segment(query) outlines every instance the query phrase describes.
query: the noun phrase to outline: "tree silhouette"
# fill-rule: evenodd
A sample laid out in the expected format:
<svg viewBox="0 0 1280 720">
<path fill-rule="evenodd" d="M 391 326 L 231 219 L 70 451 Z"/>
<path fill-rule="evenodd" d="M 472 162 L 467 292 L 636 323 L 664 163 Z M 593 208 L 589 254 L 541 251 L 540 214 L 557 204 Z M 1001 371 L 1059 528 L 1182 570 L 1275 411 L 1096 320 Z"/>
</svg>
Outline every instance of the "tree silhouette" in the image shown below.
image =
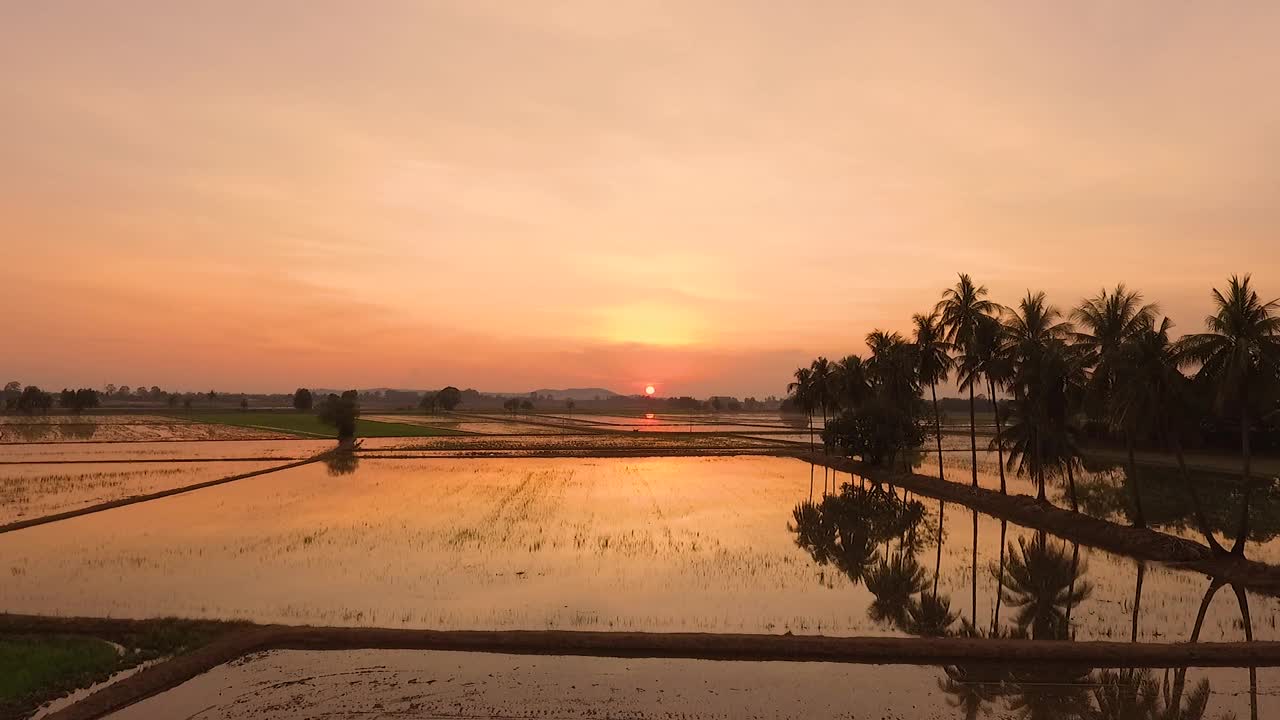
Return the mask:
<svg viewBox="0 0 1280 720">
<path fill-rule="evenodd" d="M 1157 324 L 1151 319 L 1133 330 L 1110 359 L 1111 373 L 1115 382 L 1108 404 L 1113 421 L 1126 429 L 1129 439 L 1138 433 L 1156 433 L 1174 450 L 1183 484 L 1191 499 L 1196 522 L 1210 547 L 1216 552 L 1225 552 L 1212 533 L 1197 490 L 1188 473 L 1182 447 L 1181 436 L 1186 423 L 1183 418 L 1190 412 L 1190 383 L 1179 371 L 1178 349 L 1168 338 L 1173 323 L 1167 317 Z M 1132 442 L 1128 442 L 1129 462 L 1134 494 L 1138 492 Z M 1135 502 L 1135 508 L 1141 513 L 1141 502 Z"/>
<path fill-rule="evenodd" d="M 347 390 L 340 396 L 332 393 L 327 396 L 320 406 L 318 414 L 320 421 L 335 428 L 340 446 L 349 446 L 353 444 L 356 432 L 356 421 L 360 414 L 358 395 L 356 390 Z"/>
<path fill-rule="evenodd" d="M 1015 622 L 1020 631 L 1029 633 L 1035 639 L 1067 640 L 1070 634 L 1070 609 L 1092 595 L 1092 584 L 1079 579 L 1087 571 L 1066 555 L 1065 544 L 1053 543 L 1045 532 L 1039 531 L 1030 542 L 1021 537 L 1016 545 L 1009 543 L 1009 555 L 1005 574 L 1006 584 L 1002 599 L 1005 604 L 1016 609 Z"/>
<path fill-rule="evenodd" d="M 293 407 L 299 411 L 309 411 L 313 408 L 314 400 L 313 395 L 309 389 L 303 388 L 297 388 L 293 396 Z"/>
<path fill-rule="evenodd" d="M 940 415 L 936 389 L 938 383 L 947 381 L 953 362 L 950 355 L 951 345 L 945 341 L 945 329 L 941 322 L 940 314 L 936 310 L 929 314 L 917 314 L 913 316 L 914 336 L 918 366 L 917 370 L 920 383 L 930 387 L 934 417 L 934 432 L 937 449 L 939 472 L 939 480 L 945 480 L 943 462 Z"/>
<path fill-rule="evenodd" d="M 452 412 L 461 403 L 462 397 L 461 392 L 455 386 L 447 386 L 439 391 L 436 396 L 436 400 L 443 409 L 448 412 Z"/>
<path fill-rule="evenodd" d="M 1239 528 L 1231 552 L 1242 557 L 1249 532 L 1249 506 L 1252 487 L 1250 433 L 1253 404 L 1274 397 L 1277 387 L 1280 362 L 1280 299 L 1262 302 L 1251 284 L 1250 275 L 1230 277 L 1226 294 L 1216 289 L 1211 292 L 1216 311 L 1205 319 L 1208 332 L 1185 337 L 1180 344 L 1180 355 L 1185 364 L 1199 364 L 1197 379 L 1213 388 L 1217 407 L 1222 411 L 1234 407 L 1239 414 L 1242 458 L 1242 505 Z"/>
<path fill-rule="evenodd" d="M 1000 306 L 986 298 L 988 292 L 986 286 L 976 286 L 968 274 L 961 273 L 955 287 L 946 289 L 935 309 L 939 314 L 942 326 L 946 329 L 946 341 L 963 355 L 968 355 L 975 350 L 977 328 L 982 319 L 999 313 Z M 975 403 L 974 388 L 970 385 L 969 394 L 972 476 L 972 487 L 978 487 Z"/>
</svg>

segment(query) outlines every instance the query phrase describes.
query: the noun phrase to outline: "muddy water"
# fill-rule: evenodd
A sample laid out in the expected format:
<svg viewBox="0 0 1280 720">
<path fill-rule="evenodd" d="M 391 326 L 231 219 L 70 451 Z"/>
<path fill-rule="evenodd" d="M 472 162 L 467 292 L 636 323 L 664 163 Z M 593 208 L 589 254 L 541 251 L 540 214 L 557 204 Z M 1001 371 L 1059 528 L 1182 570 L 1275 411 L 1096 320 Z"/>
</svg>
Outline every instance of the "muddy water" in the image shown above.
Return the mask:
<svg viewBox="0 0 1280 720">
<path fill-rule="evenodd" d="M 919 630 L 874 612 L 868 576 L 881 562 L 909 555 L 948 608 L 944 632 L 961 632 L 964 620 L 1007 634 L 1019 630 L 1015 593 L 1006 586 L 1000 622 L 994 622 L 1002 546 L 1007 560 L 1037 534 L 1005 525 L 979 514 L 975 547 L 973 513 L 958 507 L 926 503 L 912 532 L 875 542 L 857 564 L 816 561 L 789 527 L 796 503 L 822 495 L 823 472 L 797 460 L 762 457 L 729 458 L 364 460 L 341 476 L 319 463 L 195 493 L 0 536 L 0 611 L 128 617 L 180 616 L 248 619 L 263 622 L 474 629 L 503 628 L 913 635 Z M 1139 640 L 1176 641 L 1190 638 L 1207 578 L 1151 564 L 1143 568 L 1140 598 L 1135 561 L 1048 538 L 1042 552 L 1072 559 L 1071 602 L 1054 599 L 1049 610 L 1070 616 L 1067 635 L 1080 638 L 1129 639 L 1137 597 Z M 1243 640 L 1237 597 L 1227 588 L 1209 602 L 1199 637 L 1203 640 Z M 1277 600 L 1247 595 L 1254 636 L 1277 640 Z"/>
<path fill-rule="evenodd" d="M 1019 717 L 1027 710 L 1043 720 L 1074 720 L 1103 708 L 1122 680 L 1131 681 L 1161 711 L 1173 704 L 1189 709 L 1204 697 L 1204 718 L 1278 716 L 1280 703 L 1274 693 L 1280 674 L 1274 667 L 1255 670 L 1256 690 L 1247 668 L 1134 671 L 1054 668 L 1051 678 L 1015 668 L 982 669 L 900 665 L 855 665 L 489 655 L 446 652 L 384 651 L 318 652 L 280 651 L 251 656 L 219 667 L 168 692 L 155 696 L 110 717 L 119 720 L 150 718 L 333 718 L 378 717 L 625 718 L 887 718 L 917 720 L 963 717 L 964 706 L 974 707 L 982 716 Z M 1161 688 L 1167 679 L 1170 688 L 1182 687 L 1165 699 Z M 976 686 L 962 681 L 978 676 L 988 683 Z"/>
</svg>

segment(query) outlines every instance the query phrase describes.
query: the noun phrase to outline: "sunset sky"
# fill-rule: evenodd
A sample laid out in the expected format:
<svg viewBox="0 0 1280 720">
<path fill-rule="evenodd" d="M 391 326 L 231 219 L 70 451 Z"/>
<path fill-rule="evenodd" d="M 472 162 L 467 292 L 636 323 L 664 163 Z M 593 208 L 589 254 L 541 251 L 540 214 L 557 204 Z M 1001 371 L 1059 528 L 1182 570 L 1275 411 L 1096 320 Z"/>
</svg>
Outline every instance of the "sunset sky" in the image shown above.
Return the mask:
<svg viewBox="0 0 1280 720">
<path fill-rule="evenodd" d="M 49 386 L 123 384 L 198 390 L 284 391 L 299 386 L 473 387 L 489 391 L 595 385 L 633 394 L 654 383 L 659 394 L 782 395 L 789 371 L 814 356 L 866 351 L 861 338 L 874 327 L 901 330 L 964 270 L 1009 304 L 1033 287 L 1064 308 L 1121 280 L 1159 301 L 1183 332 L 1200 329 L 1211 286 L 1248 271 L 1268 300 L 1280 291 L 1280 2 L 935 2 L 483 2 L 41 2 L 0 5 L 0 224 L 5 270 L 0 286 L 5 332 L 0 377 Z"/>
</svg>

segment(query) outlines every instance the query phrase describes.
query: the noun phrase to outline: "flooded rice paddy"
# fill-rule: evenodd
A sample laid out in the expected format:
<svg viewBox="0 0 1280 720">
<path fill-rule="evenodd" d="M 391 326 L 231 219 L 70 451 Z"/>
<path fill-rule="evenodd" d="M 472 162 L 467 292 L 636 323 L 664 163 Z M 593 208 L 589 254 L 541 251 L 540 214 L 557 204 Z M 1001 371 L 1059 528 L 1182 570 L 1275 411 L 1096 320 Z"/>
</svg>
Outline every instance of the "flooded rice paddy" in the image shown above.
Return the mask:
<svg viewBox="0 0 1280 720">
<path fill-rule="evenodd" d="M 304 624 L 469 629 L 548 629 L 749 632 L 903 636 L 970 632 L 1159 642 L 1244 639 L 1244 617 L 1256 639 L 1279 639 L 1276 598 L 1246 593 L 1247 615 L 1229 587 L 1209 597 L 1197 632 L 1198 609 L 1211 583 L 1205 576 L 1081 547 L 962 508 L 926 500 L 903 522 L 863 517 L 855 522 L 822 504 L 823 486 L 835 483 L 819 469 L 793 459 L 743 456 L 674 458 L 364 459 L 340 470 L 317 464 L 0 536 L 0 612 L 126 617 L 180 616 Z M 867 508 L 902 503 L 883 494 L 861 497 Z M 813 499 L 807 515 L 796 508 Z"/>
<path fill-rule="evenodd" d="M 0 422 L 0 444 L 180 441 L 278 439 L 293 437 L 290 433 L 264 428 L 253 428 L 187 421 L 155 416 L 40 416 L 33 418 L 6 418 L 7 422 Z"/>
<path fill-rule="evenodd" d="M 199 463 L 144 463 L 140 464 L 96 463 L 0 465 L 0 525 L 28 518 L 37 518 L 91 505 L 256 471 L 280 465 L 279 461 L 252 461 L 236 462 L 215 461 Z"/>
<path fill-rule="evenodd" d="M 1152 670 L 885 665 L 554 657 L 384 650 L 336 652 L 277 651 L 244 657 L 110 716 L 114 720 L 153 718 L 358 718 L 374 713 L 381 717 L 602 718 L 711 720 L 725 718 L 868 718 L 919 720 L 982 716 L 1075 720 L 1082 717 L 1266 718 L 1280 716 L 1280 701 L 1270 689 L 1280 684 L 1280 670 L 1237 668 Z M 1153 711 L 1150 715 L 1105 715 L 1129 689 Z"/>
</svg>

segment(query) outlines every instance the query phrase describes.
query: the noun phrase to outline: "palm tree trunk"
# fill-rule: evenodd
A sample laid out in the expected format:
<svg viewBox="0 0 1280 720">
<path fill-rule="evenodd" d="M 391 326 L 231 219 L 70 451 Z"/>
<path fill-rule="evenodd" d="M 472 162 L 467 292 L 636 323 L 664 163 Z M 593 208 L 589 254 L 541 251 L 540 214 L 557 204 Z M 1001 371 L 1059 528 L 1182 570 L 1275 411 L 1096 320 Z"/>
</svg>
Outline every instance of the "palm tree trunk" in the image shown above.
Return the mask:
<svg viewBox="0 0 1280 720">
<path fill-rule="evenodd" d="M 1007 520 L 1001 520 L 1000 554 L 998 580 L 997 594 L 991 634 L 997 637 L 999 630 L 999 619 L 1002 600 L 1005 559 Z"/>
<path fill-rule="evenodd" d="M 1193 511 L 1198 525 L 1208 544 L 1214 552 L 1223 554 L 1227 552 L 1216 539 L 1209 524 L 1195 486 L 1191 479 L 1186 465 L 1185 458 L 1180 441 L 1174 434 L 1170 433 L 1170 438 L 1177 460 L 1182 480 L 1192 500 Z"/>
<path fill-rule="evenodd" d="M 1067 635 L 1061 639 L 1069 639 L 1074 640 L 1074 636 L 1071 632 L 1071 616 L 1073 607 L 1074 589 L 1076 585 L 1076 580 L 1078 576 L 1079 562 L 1079 543 L 1074 543 L 1071 570 L 1072 579 L 1069 585 L 1068 597 L 1068 601 L 1066 609 L 1066 627 L 1063 632 Z"/>
<path fill-rule="evenodd" d="M 970 414 L 971 444 L 972 476 L 972 486 L 978 488 L 978 476 L 976 454 L 976 425 L 975 408 L 974 389 L 971 383 L 969 390 L 970 396 L 969 400 Z"/>
<path fill-rule="evenodd" d="M 973 537 L 971 571 L 971 587 L 972 605 L 971 613 L 973 628 L 977 628 L 976 606 L 977 602 L 977 562 L 978 540 L 978 512 L 975 508 L 973 511 Z"/>
<path fill-rule="evenodd" d="M 1230 554 L 1243 557 L 1249 531 L 1249 518 L 1251 491 L 1251 454 L 1247 397 L 1242 392 L 1241 403 L 1241 439 L 1243 460 L 1242 501 L 1241 513 L 1236 538 Z"/>
<path fill-rule="evenodd" d="M 1045 488 L 1045 479 L 1043 469 L 1042 469 L 1037 472 L 1037 501 L 1043 503 L 1047 503 L 1047 500 Z"/>
<path fill-rule="evenodd" d="M 1131 642 L 1137 643 L 1138 635 L 1140 605 L 1145 574 L 1145 562 L 1141 561 L 1137 561 L 1137 573 L 1134 603 L 1131 627 Z"/>
<path fill-rule="evenodd" d="M 1246 642 L 1253 642 L 1253 636 L 1252 627 L 1246 592 L 1241 586 L 1233 585 L 1232 587 L 1236 595 L 1242 618 Z M 1249 666 L 1250 688 L 1251 720 L 1257 720 L 1258 716 L 1257 705 L 1257 683 L 1256 666 Z"/>
<path fill-rule="evenodd" d="M 1193 627 L 1192 635 L 1189 642 L 1194 643 L 1198 642 L 1199 637 L 1207 611 L 1211 601 L 1218 591 L 1226 582 L 1213 577 L 1205 594 L 1202 599 Z"/>
<path fill-rule="evenodd" d="M 943 533 L 945 509 L 945 502 L 940 500 L 939 519 L 939 527 L 935 565 L 935 569 L 932 594 L 935 600 L 937 596 L 940 571 L 940 564 L 943 541 Z"/>
<path fill-rule="evenodd" d="M 1074 458 L 1069 458 L 1066 464 L 1066 468 L 1068 480 L 1068 486 L 1072 508 L 1072 512 L 1079 512 L 1076 488 L 1073 470 Z"/>
<path fill-rule="evenodd" d="M 996 443 L 998 454 L 1000 482 L 1000 488 L 1001 494 L 1007 494 L 1005 472 L 1003 455 L 1002 428 L 998 405 L 995 393 L 996 393 L 994 381 L 988 378 L 992 404 L 997 432 L 996 439 Z"/>
<path fill-rule="evenodd" d="M 1133 526 L 1139 528 L 1145 528 L 1145 519 L 1141 501 L 1140 484 L 1134 450 L 1134 443 L 1132 431 L 1126 431 L 1126 442 L 1128 457 L 1129 477 L 1134 511 Z"/>
<path fill-rule="evenodd" d="M 825 402 L 822 406 L 823 427 L 825 432 L 825 427 L 827 423 L 827 408 Z M 827 448 L 827 444 L 824 438 L 824 456 L 828 452 Z"/>
<path fill-rule="evenodd" d="M 931 388 L 933 407 L 935 418 L 935 436 L 937 449 L 939 468 L 939 479 L 945 481 L 943 465 L 943 456 L 941 438 L 940 413 L 936 393 L 936 383 L 931 383 Z"/>
</svg>

